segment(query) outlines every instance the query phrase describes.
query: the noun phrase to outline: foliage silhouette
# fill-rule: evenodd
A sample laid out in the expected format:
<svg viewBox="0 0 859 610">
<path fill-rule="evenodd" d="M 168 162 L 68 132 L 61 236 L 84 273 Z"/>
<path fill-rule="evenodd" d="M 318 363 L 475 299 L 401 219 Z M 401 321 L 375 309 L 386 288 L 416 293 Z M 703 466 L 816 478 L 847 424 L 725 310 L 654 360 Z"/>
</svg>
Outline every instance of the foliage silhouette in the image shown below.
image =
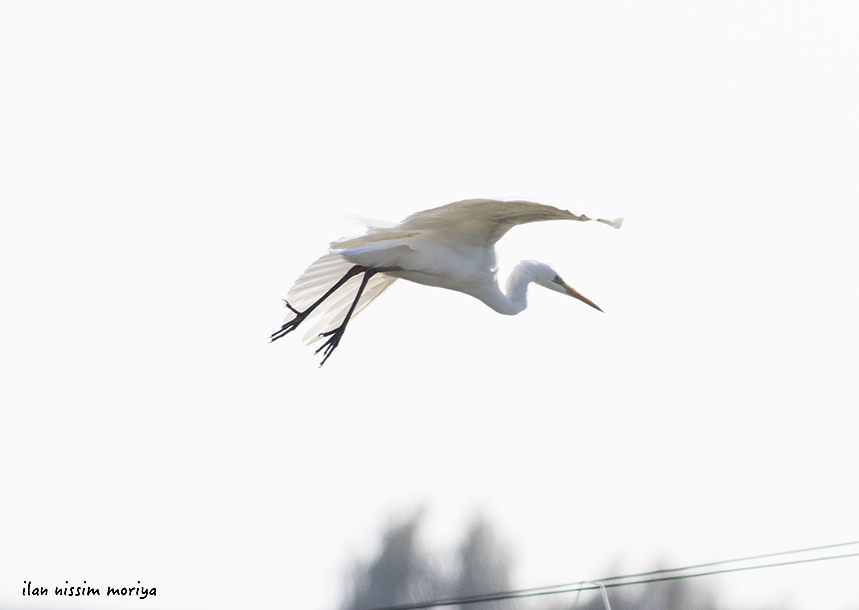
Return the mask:
<svg viewBox="0 0 859 610">
<path fill-rule="evenodd" d="M 352 572 L 342 610 L 368 610 L 437 599 L 459 598 L 513 589 L 510 577 L 511 556 L 498 541 L 489 523 L 480 517 L 474 520 L 457 550 L 446 557 L 431 556 L 421 547 L 418 536 L 423 512 L 419 511 L 407 519 L 390 527 L 383 537 L 381 549 L 374 560 L 357 563 Z M 720 610 L 712 591 L 699 581 L 677 580 L 609 589 L 608 594 L 612 610 Z M 570 593 L 549 597 L 489 601 L 459 606 L 460 610 L 605 610 L 600 592 L 590 591 L 580 594 Z"/>
</svg>

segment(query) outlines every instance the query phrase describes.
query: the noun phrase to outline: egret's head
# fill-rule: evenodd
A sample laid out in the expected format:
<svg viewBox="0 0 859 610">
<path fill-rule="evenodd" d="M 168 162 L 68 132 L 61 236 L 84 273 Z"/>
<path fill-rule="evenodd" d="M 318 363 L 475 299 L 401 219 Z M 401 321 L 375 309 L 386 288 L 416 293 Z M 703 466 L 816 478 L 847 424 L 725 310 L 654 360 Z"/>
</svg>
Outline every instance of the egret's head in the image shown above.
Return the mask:
<svg viewBox="0 0 859 610">
<path fill-rule="evenodd" d="M 583 295 L 564 282 L 562 278 L 548 265 L 537 263 L 537 267 L 534 282 L 548 289 L 569 295 L 602 312 L 600 307 Z"/>
</svg>

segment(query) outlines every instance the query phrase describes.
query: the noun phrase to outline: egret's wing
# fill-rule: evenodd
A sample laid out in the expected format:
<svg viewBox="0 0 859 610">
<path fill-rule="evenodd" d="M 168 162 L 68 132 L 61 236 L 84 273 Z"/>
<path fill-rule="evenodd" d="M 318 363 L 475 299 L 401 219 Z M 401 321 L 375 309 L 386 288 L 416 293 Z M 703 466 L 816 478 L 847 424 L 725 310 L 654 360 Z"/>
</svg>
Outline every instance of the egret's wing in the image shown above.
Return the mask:
<svg viewBox="0 0 859 610">
<path fill-rule="evenodd" d="M 485 199 L 473 199 L 456 202 L 410 215 L 396 228 L 403 231 L 441 231 L 462 243 L 479 246 L 489 246 L 497 242 L 508 230 L 517 225 L 532 222 L 551 220 L 573 220 L 584 221 L 595 220 L 620 229 L 622 218 L 611 220 L 605 219 L 585 211 L 573 212 L 534 202 L 515 200 L 508 201 Z"/>
<path fill-rule="evenodd" d="M 401 231 L 397 229 L 377 228 L 362 236 L 337 240 L 330 244 L 331 252 L 339 254 L 355 264 L 378 268 L 403 266 L 409 255 L 415 253 L 415 238 L 420 236 L 419 232 L 414 231 L 410 232 Z"/>
<path fill-rule="evenodd" d="M 299 311 L 303 311 L 319 299 L 353 267 L 354 263 L 335 253 L 329 253 L 316 260 L 298 279 L 289 292 L 286 299 L 292 307 Z M 319 339 L 319 334 L 333 329 L 341 324 L 356 295 L 363 276 L 359 274 L 348 281 L 322 303 L 310 314 L 305 322 L 312 326 L 303 338 L 309 345 Z M 394 282 L 396 278 L 379 273 L 370 278 L 353 313 L 352 318 L 356 315 Z M 287 316 L 286 321 L 293 318 L 295 314 L 291 313 Z"/>
</svg>

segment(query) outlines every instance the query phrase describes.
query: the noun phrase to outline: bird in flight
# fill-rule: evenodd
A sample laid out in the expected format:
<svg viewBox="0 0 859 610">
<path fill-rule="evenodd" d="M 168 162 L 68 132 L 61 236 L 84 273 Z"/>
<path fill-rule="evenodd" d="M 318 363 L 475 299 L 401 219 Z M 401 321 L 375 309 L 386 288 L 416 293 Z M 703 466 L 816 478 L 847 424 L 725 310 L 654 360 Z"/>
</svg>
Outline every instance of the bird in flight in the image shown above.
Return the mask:
<svg viewBox="0 0 859 610">
<path fill-rule="evenodd" d="M 339 344 L 350 320 L 398 279 L 458 291 L 473 296 L 501 314 L 515 315 L 527 308 L 527 289 L 531 282 L 557 292 L 571 296 L 600 311 L 597 305 L 571 287 L 548 265 L 533 261 L 522 261 L 513 270 L 508 279 L 506 293 L 501 291 L 497 281 L 495 244 L 508 230 L 519 224 L 550 220 L 598 221 L 620 229 L 622 218 L 610 220 L 527 201 L 511 200 L 470 199 L 411 214 L 395 227 L 370 227 L 364 235 L 332 242 L 328 253 L 318 259 L 298 278 L 284 301 L 290 313 L 280 329 L 271 335 L 271 342 L 281 338 L 308 321 L 311 326 L 304 339 L 309 344 L 326 339 L 315 353 L 323 352 L 321 367 Z"/>
</svg>

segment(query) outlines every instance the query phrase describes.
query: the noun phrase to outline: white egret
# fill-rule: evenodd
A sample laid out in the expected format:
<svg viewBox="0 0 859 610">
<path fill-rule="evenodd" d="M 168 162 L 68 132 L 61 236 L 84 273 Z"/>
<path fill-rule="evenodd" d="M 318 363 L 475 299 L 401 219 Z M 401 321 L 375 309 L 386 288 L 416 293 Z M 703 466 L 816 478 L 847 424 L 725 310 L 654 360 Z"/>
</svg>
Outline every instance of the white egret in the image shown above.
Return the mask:
<svg viewBox="0 0 859 610">
<path fill-rule="evenodd" d="M 284 302 L 291 313 L 279 330 L 271 335 L 271 342 L 291 332 L 309 318 L 314 318 L 316 322 L 304 337 L 308 344 L 327 337 L 315 353 L 324 352 L 322 365 L 338 345 L 350 320 L 399 278 L 426 285 L 459 291 L 477 298 L 496 311 L 506 315 L 516 315 L 527 307 L 527 288 L 531 282 L 552 290 L 569 295 L 602 312 L 597 305 L 571 287 L 548 265 L 532 261 L 521 261 L 509 275 L 506 294 L 498 287 L 495 244 L 510 228 L 523 223 L 563 219 L 583 221 L 595 220 L 617 228 L 621 226 L 622 218 L 609 220 L 527 201 L 503 201 L 473 198 L 412 214 L 395 227 L 370 227 L 365 235 L 333 241 L 328 253 L 317 260 L 302 274 L 290 290 Z"/>
</svg>

